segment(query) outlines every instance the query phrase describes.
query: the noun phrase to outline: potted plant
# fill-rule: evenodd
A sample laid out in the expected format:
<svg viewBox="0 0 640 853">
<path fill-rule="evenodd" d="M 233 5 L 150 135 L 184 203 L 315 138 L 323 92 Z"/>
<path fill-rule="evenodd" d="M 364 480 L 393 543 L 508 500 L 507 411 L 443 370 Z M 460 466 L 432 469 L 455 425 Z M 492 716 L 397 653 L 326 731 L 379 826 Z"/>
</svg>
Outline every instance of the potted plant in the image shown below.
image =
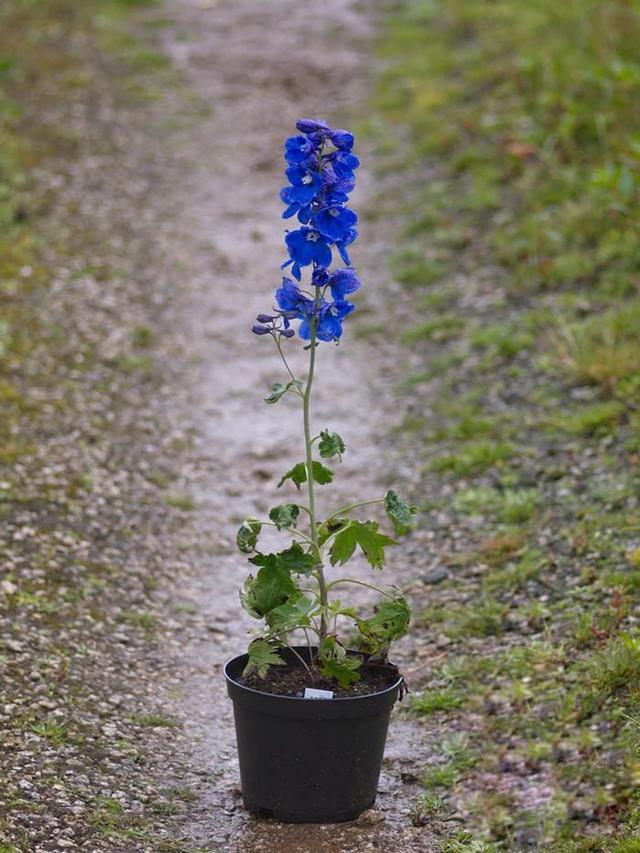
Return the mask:
<svg viewBox="0 0 640 853">
<path fill-rule="evenodd" d="M 383 568 L 386 548 L 397 541 L 379 530 L 379 522 L 359 519 L 361 507 L 382 503 L 395 535 L 405 534 L 413 523 L 416 511 L 391 490 L 382 497 L 341 506 L 320 520 L 316 513 L 315 490 L 332 482 L 335 473 L 325 462 L 340 459 L 346 448 L 340 435 L 325 429 L 314 435 L 309 412 L 317 355 L 322 343 L 340 341 L 344 319 L 356 308 L 347 298 L 361 286 L 348 255 L 348 246 L 357 238 L 357 216 L 347 205 L 359 162 L 353 151 L 354 135 L 320 121 L 301 119 L 297 124 L 298 134 L 285 140 L 288 186 L 281 191 L 285 218 L 296 216 L 302 225 L 285 236 L 292 277 L 285 277 L 275 295 L 277 309 L 258 316 L 252 332 L 274 341 L 288 374 L 285 382 L 274 384 L 265 401 L 273 405 L 287 395 L 300 398 L 306 456 L 283 475 L 277 487 L 289 482 L 306 491 L 306 500 L 275 505 L 265 519 L 247 518 L 237 533 L 237 545 L 254 567 L 239 595 L 245 611 L 265 624 L 244 653 L 228 662 L 225 669 L 228 692 L 233 701 L 244 803 L 249 810 L 290 822 L 336 822 L 352 820 L 374 803 L 390 713 L 402 687 L 402 676 L 388 660 L 389 644 L 406 633 L 410 618 L 409 605 L 397 587 L 383 588 L 364 579 L 330 574 L 326 568 L 345 565 L 358 549 L 375 571 Z M 283 342 L 295 337 L 294 321 L 309 357 L 306 379 L 296 378 L 287 361 Z M 367 614 L 343 602 L 336 594 L 355 584 L 376 591 L 378 603 Z M 260 551 L 259 539 L 265 525 L 290 537 L 291 543 L 275 554 Z M 310 267 L 310 282 L 305 289 L 301 283 L 303 267 Z M 345 265 L 332 270 L 334 250 Z"/>
</svg>

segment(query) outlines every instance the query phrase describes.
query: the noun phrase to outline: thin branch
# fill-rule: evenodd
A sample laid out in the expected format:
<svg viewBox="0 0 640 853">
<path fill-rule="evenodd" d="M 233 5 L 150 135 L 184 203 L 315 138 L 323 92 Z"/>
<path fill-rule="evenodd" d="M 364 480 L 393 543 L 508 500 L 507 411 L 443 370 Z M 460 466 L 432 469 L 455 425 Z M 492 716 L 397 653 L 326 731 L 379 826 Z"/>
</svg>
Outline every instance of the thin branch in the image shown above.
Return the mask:
<svg viewBox="0 0 640 853">
<path fill-rule="evenodd" d="M 355 503 L 342 507 L 330 515 L 325 520 L 325 524 L 332 519 L 342 514 L 363 506 L 384 502 L 384 498 L 378 498 Z"/>
<path fill-rule="evenodd" d="M 340 578 L 330 583 L 329 582 L 327 589 L 329 590 L 340 584 L 347 583 L 361 585 L 378 592 L 392 599 L 393 599 L 397 596 L 382 588 L 361 580 L 353 578 Z"/>
</svg>

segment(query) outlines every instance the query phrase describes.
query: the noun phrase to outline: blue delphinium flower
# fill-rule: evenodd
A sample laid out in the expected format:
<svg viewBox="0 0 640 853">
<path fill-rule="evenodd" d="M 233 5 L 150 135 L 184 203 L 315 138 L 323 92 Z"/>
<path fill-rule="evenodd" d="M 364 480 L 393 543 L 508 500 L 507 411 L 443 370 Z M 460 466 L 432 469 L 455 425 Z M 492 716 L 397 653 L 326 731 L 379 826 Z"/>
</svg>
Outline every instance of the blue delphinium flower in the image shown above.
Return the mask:
<svg viewBox="0 0 640 853">
<path fill-rule="evenodd" d="M 355 173 L 360 161 L 352 152 L 355 137 L 349 130 L 331 128 L 325 121 L 305 118 L 296 123 L 298 134 L 286 139 L 284 145 L 288 185 L 279 192 L 285 207 L 283 218 L 297 217 L 302 227 L 286 233 L 285 242 L 290 258 L 281 265 L 290 268 L 294 280 L 301 281 L 303 267 L 312 266 L 311 283 L 315 289 L 315 298 L 302 292 L 297 282 L 285 276 L 275 295 L 277 306 L 274 315 L 259 315 L 253 329 L 256 334 L 290 337 L 294 333 L 290 326 L 291 320 L 300 319 L 298 334 L 303 340 L 336 341 L 342 336 L 342 322 L 356 307 L 345 298 L 360 288 L 360 281 L 352 268 L 347 248 L 357 237 L 357 214 L 346 205 L 355 186 Z M 330 271 L 334 249 L 347 267 Z"/>
<path fill-rule="evenodd" d="M 327 278 L 326 282 L 329 286 L 334 300 L 344 300 L 346 295 L 353 293 L 359 289 L 361 285 L 360 281 L 353 268 L 347 268 L 339 269 L 332 272 Z"/>
<path fill-rule="evenodd" d="M 283 268 L 292 264 L 292 273 L 296 279 L 301 280 L 301 267 L 313 264 L 327 268 L 331 263 L 332 256 L 329 244 L 325 238 L 319 231 L 305 226 L 295 231 L 287 233 L 285 240 L 291 259 L 283 264 Z"/>
<path fill-rule="evenodd" d="M 339 204 L 332 204 L 331 206 L 321 209 L 313 216 L 312 221 L 315 227 L 323 236 L 332 241 L 337 242 L 342 242 L 350 232 L 357 221 L 357 214 L 353 211 Z"/>
</svg>

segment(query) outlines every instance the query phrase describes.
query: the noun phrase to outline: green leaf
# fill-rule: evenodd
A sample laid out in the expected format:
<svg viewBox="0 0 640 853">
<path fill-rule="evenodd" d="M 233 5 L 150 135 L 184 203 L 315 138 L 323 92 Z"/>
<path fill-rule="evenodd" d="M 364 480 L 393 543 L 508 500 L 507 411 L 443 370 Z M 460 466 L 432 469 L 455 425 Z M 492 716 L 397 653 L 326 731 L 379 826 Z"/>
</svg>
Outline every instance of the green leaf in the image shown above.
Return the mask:
<svg viewBox="0 0 640 853">
<path fill-rule="evenodd" d="M 268 672 L 270 666 L 280 666 L 285 665 L 285 661 L 278 655 L 272 644 L 264 639 L 260 638 L 251 642 L 248 648 L 248 662 L 243 671 L 243 675 L 249 675 L 255 672 L 261 678 L 265 678 Z"/>
<path fill-rule="evenodd" d="M 389 519 L 392 523 L 396 535 L 402 535 L 408 531 L 413 524 L 418 511 L 416 506 L 410 505 L 403 501 L 394 490 L 390 490 L 385 493 L 384 502 L 385 510 Z"/>
<path fill-rule="evenodd" d="M 332 658 L 323 661 L 320 667 L 320 671 L 325 677 L 335 679 L 342 688 L 347 688 L 352 684 L 360 680 L 360 675 L 356 671 L 361 665 L 362 661 L 360 658 L 352 656 L 346 656 L 340 659 Z"/>
<path fill-rule="evenodd" d="M 358 620 L 358 610 L 354 607 L 347 606 L 343 608 L 341 601 L 336 598 L 328 603 L 328 611 L 332 616 L 336 616 L 340 615 L 352 618 Z"/>
<path fill-rule="evenodd" d="M 367 619 L 357 621 L 358 628 L 364 639 L 363 650 L 375 657 L 384 659 L 392 641 L 398 639 L 406 634 L 410 621 L 411 613 L 408 603 L 403 596 L 399 595 L 397 597 L 380 602 L 374 609 L 374 615 Z"/>
<path fill-rule="evenodd" d="M 299 543 L 293 543 L 289 548 L 280 552 L 279 556 L 281 565 L 287 569 L 292 574 L 300 574 L 309 575 L 316 563 L 316 559 L 313 555 L 306 552 Z"/>
<path fill-rule="evenodd" d="M 298 590 L 291 578 L 288 569 L 278 562 L 277 555 L 264 555 L 260 554 L 250 560 L 258 564 L 257 559 L 262 559 L 263 563 L 255 578 L 249 576 L 245 582 L 244 588 L 240 595 L 242 604 L 246 611 L 255 618 L 261 618 L 278 606 L 286 602 L 290 596 L 297 594 Z"/>
<path fill-rule="evenodd" d="M 336 433 L 331 433 L 326 430 L 320 432 L 319 452 L 321 457 L 326 458 L 337 456 L 341 459 L 341 455 L 345 452 L 345 445 L 340 435 Z"/>
<path fill-rule="evenodd" d="M 354 553 L 356 546 L 360 547 L 370 565 L 374 568 L 382 568 L 385 560 L 385 547 L 389 545 L 396 545 L 396 541 L 385 535 L 378 532 L 378 524 L 372 521 L 366 522 L 351 521 L 336 535 L 330 550 L 330 561 L 333 566 L 346 563 Z"/>
<path fill-rule="evenodd" d="M 306 553 L 303 549 L 300 544 L 296 542 L 286 549 L 276 554 L 269 554 L 267 555 L 260 553 L 256 555 L 248 560 L 255 565 L 271 568 L 278 568 L 292 574 L 309 574 L 315 565 L 315 560 L 313 555 Z"/>
<path fill-rule="evenodd" d="M 274 633 L 281 634 L 287 633 L 297 627 L 310 625 L 310 614 L 316 605 L 315 602 L 301 595 L 300 597 L 294 600 L 290 600 L 272 610 L 267 617 L 267 622 Z"/>
<path fill-rule="evenodd" d="M 296 526 L 297 521 L 300 511 L 299 505 L 288 503 L 274 507 L 270 510 L 269 515 L 270 520 L 274 522 L 279 530 L 283 528 L 291 528 Z"/>
<path fill-rule="evenodd" d="M 280 383 L 274 383 L 271 387 L 271 391 L 264 399 L 266 403 L 273 404 L 279 401 L 287 392 L 292 390 L 296 393 L 302 393 L 304 386 L 300 380 L 292 380 L 285 385 Z"/>
<path fill-rule="evenodd" d="M 287 479 L 292 479 L 298 490 L 307 480 L 307 472 L 306 463 L 300 462 L 287 472 L 281 479 L 278 484 L 279 489 Z M 312 461 L 312 472 L 314 481 L 321 485 L 329 483 L 333 480 L 333 471 L 317 461 Z"/>
<path fill-rule="evenodd" d="M 257 519 L 249 517 L 245 520 L 237 532 L 236 541 L 239 550 L 245 553 L 249 553 L 254 550 L 262 527 L 261 522 Z"/>
</svg>

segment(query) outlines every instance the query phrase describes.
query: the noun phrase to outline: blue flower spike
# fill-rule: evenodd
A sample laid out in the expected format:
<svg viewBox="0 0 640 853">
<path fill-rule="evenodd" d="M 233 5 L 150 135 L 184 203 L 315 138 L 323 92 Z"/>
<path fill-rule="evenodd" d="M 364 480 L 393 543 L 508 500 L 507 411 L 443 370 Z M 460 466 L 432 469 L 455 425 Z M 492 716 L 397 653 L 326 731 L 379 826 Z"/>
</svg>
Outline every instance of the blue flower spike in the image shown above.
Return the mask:
<svg viewBox="0 0 640 853">
<path fill-rule="evenodd" d="M 360 288 L 360 281 L 352 268 L 347 248 L 357 237 L 357 214 L 346 205 L 355 186 L 355 173 L 360 161 L 353 153 L 354 136 L 349 130 L 332 128 L 323 120 L 303 118 L 296 123 L 297 134 L 287 138 L 284 143 L 284 158 L 287 164 L 285 175 L 289 184 L 279 192 L 285 207 L 282 217 L 288 220 L 296 216 L 302 227 L 286 232 L 285 243 L 289 257 L 282 265 L 283 270 L 289 266 L 292 278 L 284 277 L 275 297 L 278 306 L 276 315 L 261 314 L 252 329 L 255 334 L 289 338 L 296 334 L 290 326 L 291 320 L 301 320 L 297 333 L 302 340 L 311 340 L 314 330 L 316 341 L 338 341 L 342 334 L 342 322 L 356 307 L 345 298 Z M 312 293 L 305 295 L 296 282 L 301 282 L 303 269 L 310 266 Z M 334 249 L 347 267 L 331 270 Z"/>
</svg>

